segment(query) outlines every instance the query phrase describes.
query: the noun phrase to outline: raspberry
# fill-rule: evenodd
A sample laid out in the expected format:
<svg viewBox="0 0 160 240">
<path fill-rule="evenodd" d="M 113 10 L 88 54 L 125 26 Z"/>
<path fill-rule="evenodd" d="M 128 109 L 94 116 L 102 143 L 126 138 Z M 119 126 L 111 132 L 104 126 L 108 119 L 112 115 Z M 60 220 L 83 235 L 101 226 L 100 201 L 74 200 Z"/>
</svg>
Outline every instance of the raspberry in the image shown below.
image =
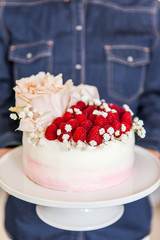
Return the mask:
<svg viewBox="0 0 160 240">
<path fill-rule="evenodd" d="M 72 126 L 72 131 L 76 129 L 79 125 L 78 121 L 75 119 L 71 119 L 66 123 L 69 124 Z"/>
<path fill-rule="evenodd" d="M 76 119 L 79 123 L 84 121 L 88 118 L 83 114 L 78 114 L 77 116 L 76 114 Z"/>
<path fill-rule="evenodd" d="M 114 112 L 116 113 L 112 113 L 114 118 L 118 121 L 120 121 L 118 112 Z"/>
<path fill-rule="evenodd" d="M 71 132 L 65 133 L 62 132 L 60 135 L 58 135 L 57 139 L 61 142 L 69 141 L 71 138 Z"/>
<path fill-rule="evenodd" d="M 131 128 L 129 124 L 125 122 L 121 122 L 121 129 L 122 133 L 126 133 L 126 132 L 130 131 Z"/>
<path fill-rule="evenodd" d="M 100 135 L 99 130 L 102 129 L 98 126 L 94 126 L 89 132 L 87 139 L 87 143 L 91 145 L 92 146 L 97 146 L 101 144 L 103 139 L 104 138 Z"/>
<path fill-rule="evenodd" d="M 80 123 L 80 126 L 84 128 L 86 131 L 87 132 L 93 127 L 93 123 L 89 120 L 88 119 Z"/>
<path fill-rule="evenodd" d="M 113 129 L 114 127 L 115 133 L 118 129 L 119 131 L 121 127 L 121 123 L 119 121 L 115 120 L 112 124 Z"/>
<path fill-rule="evenodd" d="M 121 117 L 125 112 L 125 111 L 124 107 L 120 107 L 118 111 L 119 117 L 120 119 Z"/>
<path fill-rule="evenodd" d="M 55 124 L 57 128 L 58 128 L 61 123 L 64 122 L 63 118 L 61 117 L 57 117 L 57 118 L 53 120 L 52 124 Z"/>
<path fill-rule="evenodd" d="M 74 111 L 75 108 L 80 110 L 80 107 L 76 104 L 77 105 L 72 105 L 71 107 Z"/>
<path fill-rule="evenodd" d="M 115 120 L 113 113 L 109 112 L 108 113 L 108 114 L 106 118 L 108 124 L 111 125 L 112 125 L 112 124 Z"/>
<path fill-rule="evenodd" d="M 86 107 L 86 104 L 82 101 L 78 101 L 77 104 L 79 107 L 82 112 Z"/>
<path fill-rule="evenodd" d="M 102 128 L 107 124 L 107 122 L 106 118 L 105 118 L 101 115 L 97 115 L 99 116 L 96 116 L 94 123 L 95 126 L 98 126 Z"/>
<path fill-rule="evenodd" d="M 66 122 L 72 118 L 73 118 L 73 115 L 71 113 L 67 112 L 65 112 L 63 116 L 64 121 Z"/>
<path fill-rule="evenodd" d="M 59 129 L 60 129 L 62 133 L 67 133 L 72 131 L 72 126 L 70 124 L 66 123 L 62 123 L 59 125 Z"/>
<path fill-rule="evenodd" d="M 77 130 L 74 131 L 73 137 L 73 140 L 76 142 L 80 141 L 79 140 L 83 142 L 86 140 L 86 131 L 83 127 L 79 127 L 75 129 Z"/>
<path fill-rule="evenodd" d="M 108 135 L 113 135 L 114 133 L 114 128 L 112 126 L 108 125 L 107 124 L 104 128 L 106 133 L 110 134 Z"/>
<path fill-rule="evenodd" d="M 118 105 L 114 104 L 109 104 L 109 106 L 111 109 L 115 109 L 117 112 L 119 109 Z"/>
<path fill-rule="evenodd" d="M 132 126 L 132 119 L 131 115 L 129 111 L 126 111 L 122 116 L 121 118 L 121 122 L 125 122 L 131 126 Z"/>
<path fill-rule="evenodd" d="M 88 117 L 88 121 L 89 119 L 93 124 L 96 117 L 96 115 L 91 113 Z"/>
<path fill-rule="evenodd" d="M 48 126 L 45 132 L 45 138 L 51 141 L 51 140 L 55 140 L 57 137 L 57 128 L 55 124 L 52 124 Z"/>
<path fill-rule="evenodd" d="M 88 106 L 84 111 L 83 109 L 83 114 L 87 117 L 95 110 L 95 106 L 91 105 L 92 106 Z"/>
</svg>

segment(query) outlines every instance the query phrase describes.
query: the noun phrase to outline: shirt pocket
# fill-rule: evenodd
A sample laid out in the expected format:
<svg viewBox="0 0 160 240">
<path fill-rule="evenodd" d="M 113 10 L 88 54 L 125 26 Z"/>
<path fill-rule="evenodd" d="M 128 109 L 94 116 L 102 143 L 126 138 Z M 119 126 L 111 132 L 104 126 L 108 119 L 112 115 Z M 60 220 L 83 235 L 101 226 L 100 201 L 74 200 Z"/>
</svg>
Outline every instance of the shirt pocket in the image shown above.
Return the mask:
<svg viewBox="0 0 160 240">
<path fill-rule="evenodd" d="M 120 45 L 109 46 L 105 46 L 106 60 L 107 82 L 107 92 L 108 96 L 115 100 L 125 103 L 131 104 L 143 91 L 146 74 L 147 64 L 149 64 L 149 48 L 145 47 L 132 46 Z"/>
<path fill-rule="evenodd" d="M 53 73 L 53 48 L 54 42 L 50 40 L 48 41 L 44 41 L 34 42 L 26 44 L 19 44 L 11 45 L 9 49 L 9 61 L 12 62 L 13 66 L 13 70 L 14 76 L 15 79 L 19 79 L 23 77 L 27 77 L 31 75 L 36 74 L 41 71 Z"/>
</svg>

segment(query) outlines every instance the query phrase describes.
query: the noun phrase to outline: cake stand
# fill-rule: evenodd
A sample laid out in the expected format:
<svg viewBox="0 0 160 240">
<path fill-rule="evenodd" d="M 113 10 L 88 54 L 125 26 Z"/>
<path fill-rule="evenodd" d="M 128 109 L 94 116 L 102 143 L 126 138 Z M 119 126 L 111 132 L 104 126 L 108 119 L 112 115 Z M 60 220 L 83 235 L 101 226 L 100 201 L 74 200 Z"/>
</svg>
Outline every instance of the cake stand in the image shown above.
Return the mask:
<svg viewBox="0 0 160 240">
<path fill-rule="evenodd" d="M 128 179 L 118 186 L 104 190 L 93 192 L 82 193 L 57 191 L 44 188 L 34 183 L 25 176 L 23 172 L 22 159 L 22 147 L 18 147 L 9 152 L 0 159 L 0 187 L 12 195 L 23 200 L 36 204 L 36 211 L 41 220 L 52 226 L 66 230 L 83 231 L 94 230 L 108 226 L 120 219 L 124 211 L 124 204 L 132 202 L 142 198 L 150 194 L 160 186 L 160 164 L 157 158 L 150 152 L 140 147 L 136 146 L 135 149 L 135 161 L 132 173 Z"/>
</svg>

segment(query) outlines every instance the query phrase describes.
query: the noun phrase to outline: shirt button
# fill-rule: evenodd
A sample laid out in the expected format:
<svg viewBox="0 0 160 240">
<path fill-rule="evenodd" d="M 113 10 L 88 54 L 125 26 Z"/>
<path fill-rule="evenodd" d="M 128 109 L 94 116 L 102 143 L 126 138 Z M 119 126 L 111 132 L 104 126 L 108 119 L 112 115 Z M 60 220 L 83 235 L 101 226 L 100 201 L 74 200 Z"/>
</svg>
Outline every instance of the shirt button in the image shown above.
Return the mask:
<svg viewBox="0 0 160 240">
<path fill-rule="evenodd" d="M 75 69 L 79 70 L 83 67 L 79 64 L 76 64 L 75 67 Z"/>
<path fill-rule="evenodd" d="M 28 59 L 32 58 L 32 53 L 28 52 L 30 53 L 27 53 L 26 58 Z"/>
<path fill-rule="evenodd" d="M 127 61 L 130 62 L 130 63 L 134 61 L 134 60 L 132 56 L 128 56 Z"/>
<path fill-rule="evenodd" d="M 78 25 L 74 28 L 78 31 L 81 31 L 82 29 L 82 25 Z"/>
</svg>

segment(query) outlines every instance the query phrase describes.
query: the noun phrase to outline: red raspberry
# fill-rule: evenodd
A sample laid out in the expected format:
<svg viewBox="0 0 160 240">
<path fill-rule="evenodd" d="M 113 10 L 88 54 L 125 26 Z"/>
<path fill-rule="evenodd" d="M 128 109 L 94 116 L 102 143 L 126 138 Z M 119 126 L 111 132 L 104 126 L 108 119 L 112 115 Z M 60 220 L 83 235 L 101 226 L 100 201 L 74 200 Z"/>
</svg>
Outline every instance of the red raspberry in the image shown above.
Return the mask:
<svg viewBox="0 0 160 240">
<path fill-rule="evenodd" d="M 77 104 L 79 107 L 82 112 L 86 107 L 86 104 L 82 101 L 78 101 Z"/>
<path fill-rule="evenodd" d="M 52 124 L 55 124 L 57 128 L 58 128 L 61 123 L 65 121 L 64 120 L 62 117 L 57 117 L 57 118 L 53 120 Z"/>
<path fill-rule="evenodd" d="M 60 129 L 62 133 L 67 133 L 72 131 L 72 127 L 69 123 L 68 125 L 68 121 L 67 123 L 62 123 L 59 125 L 59 129 Z"/>
<path fill-rule="evenodd" d="M 83 127 L 79 127 L 75 129 L 77 130 L 74 131 L 73 137 L 73 140 L 76 142 L 80 141 L 79 140 L 83 142 L 86 140 L 86 131 Z"/>
<path fill-rule="evenodd" d="M 93 124 L 94 122 L 94 121 L 97 115 L 93 114 L 92 112 L 88 117 L 88 121 L 89 119 Z"/>
<path fill-rule="evenodd" d="M 126 132 L 130 131 L 131 128 L 129 124 L 125 122 L 121 122 L 121 129 L 122 133 L 126 133 Z"/>
<path fill-rule="evenodd" d="M 118 111 L 119 117 L 120 119 L 121 117 L 125 112 L 125 111 L 124 107 L 120 107 Z"/>
<path fill-rule="evenodd" d="M 95 126 L 98 126 L 102 128 L 103 127 L 107 124 L 107 122 L 106 118 L 105 118 L 101 115 L 97 115 L 99 116 L 96 116 L 94 123 Z"/>
<path fill-rule="evenodd" d="M 115 134 L 114 133 L 114 128 L 110 125 L 106 125 L 104 128 L 106 133 L 107 133 L 111 135 Z"/>
<path fill-rule="evenodd" d="M 116 113 L 112 113 L 114 117 L 117 121 L 120 121 L 118 112 L 114 112 Z"/>
<path fill-rule="evenodd" d="M 109 112 L 108 113 L 108 114 L 106 118 L 108 124 L 111 125 L 112 125 L 112 124 L 115 120 L 113 113 Z"/>
<path fill-rule="evenodd" d="M 71 132 L 64 133 L 62 132 L 61 134 L 57 136 L 57 138 L 60 142 L 64 142 L 65 140 L 69 141 L 71 138 Z"/>
<path fill-rule="evenodd" d="M 112 126 L 114 129 L 116 131 L 121 129 L 121 123 L 119 121 L 115 120 L 112 124 Z"/>
<path fill-rule="evenodd" d="M 51 141 L 51 140 L 55 140 L 57 137 L 57 128 L 55 124 L 52 124 L 48 126 L 45 132 L 45 138 Z"/>
<path fill-rule="evenodd" d="M 87 117 L 95 110 L 95 106 L 91 105 L 92 106 L 88 106 L 84 111 L 83 109 L 83 114 Z"/>
<path fill-rule="evenodd" d="M 76 119 L 79 123 L 84 121 L 88 118 L 83 114 L 77 114 L 76 117 Z"/>
<path fill-rule="evenodd" d="M 77 105 L 72 105 L 71 107 L 74 111 L 74 107 L 75 108 L 80 110 L 80 107 L 76 104 Z"/>
<path fill-rule="evenodd" d="M 99 130 L 102 129 L 98 126 L 94 126 L 89 132 L 87 139 L 87 143 L 91 145 L 92 146 L 97 146 L 101 144 L 103 139 L 102 135 L 100 135 Z"/>
<path fill-rule="evenodd" d="M 66 123 L 69 124 L 72 126 L 72 130 L 75 130 L 79 125 L 78 121 L 75 119 L 71 119 Z"/>
<path fill-rule="evenodd" d="M 131 127 L 132 125 L 132 117 L 130 112 L 128 111 L 127 111 L 122 115 L 121 120 L 121 122 L 125 122 L 129 124 Z"/>
<path fill-rule="evenodd" d="M 93 123 L 89 120 L 88 119 L 80 123 L 80 126 L 84 128 L 86 131 L 87 132 L 93 127 Z"/>
<path fill-rule="evenodd" d="M 114 104 L 109 104 L 109 106 L 111 109 L 115 109 L 117 112 L 119 109 L 118 105 Z"/>
<path fill-rule="evenodd" d="M 65 112 L 63 116 L 64 121 L 66 122 L 72 118 L 73 118 L 73 115 L 71 113 L 67 112 Z"/>
</svg>

